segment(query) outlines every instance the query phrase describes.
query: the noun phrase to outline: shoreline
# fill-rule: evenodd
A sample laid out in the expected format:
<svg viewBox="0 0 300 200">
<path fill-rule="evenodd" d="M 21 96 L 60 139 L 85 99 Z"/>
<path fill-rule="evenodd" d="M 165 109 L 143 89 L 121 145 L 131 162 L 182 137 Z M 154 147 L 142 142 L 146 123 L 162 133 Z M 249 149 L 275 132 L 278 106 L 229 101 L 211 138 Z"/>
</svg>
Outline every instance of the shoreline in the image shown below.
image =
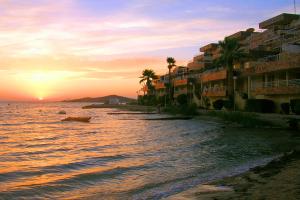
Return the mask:
<svg viewBox="0 0 300 200">
<path fill-rule="evenodd" d="M 273 160 L 265 165 L 252 168 L 246 172 L 234 176 L 228 177 L 198 185 L 189 189 L 170 196 L 164 199 L 171 200 L 179 200 L 190 199 L 195 200 L 202 199 L 206 200 L 213 199 L 229 200 L 230 199 L 300 199 L 300 172 L 299 168 L 300 164 L 300 151 L 298 149 Z"/>
<path fill-rule="evenodd" d="M 173 113 L 163 110 L 166 108 L 161 106 L 161 112 L 158 112 L 158 108 L 153 106 L 138 105 L 124 104 L 119 105 L 109 104 L 90 104 L 82 107 L 82 109 L 93 109 L 110 108 L 128 111 L 136 112 L 140 112 L 146 114 L 167 114 L 175 116 L 186 116 L 204 120 L 221 122 L 226 125 L 230 124 L 229 125 L 237 127 L 262 128 L 270 128 L 279 129 L 296 130 L 300 129 L 300 116 L 293 115 L 289 115 L 257 113 L 248 112 L 232 111 L 226 111 L 206 110 L 198 109 L 196 115 L 186 115 L 182 113 Z M 296 124 L 293 128 L 288 121 L 292 119 L 297 120 Z"/>
<path fill-rule="evenodd" d="M 263 165 L 257 166 L 239 174 L 218 179 L 194 186 L 191 188 L 165 198 L 163 199 L 172 200 L 185 200 L 189 199 L 194 200 L 202 199 L 207 200 L 219 199 L 223 200 L 236 199 L 300 199 L 300 172 L 299 168 L 300 164 L 300 148 L 297 147 L 290 153 L 283 154 L 282 156 L 278 157 Z M 222 128 L 232 127 L 237 128 L 243 127 L 248 128 L 242 123 L 238 123 L 238 121 L 230 120 L 225 120 L 225 118 L 218 115 L 211 115 L 206 113 L 206 112 L 194 117 L 196 119 L 208 121 L 213 121 L 222 124 Z M 120 108 L 121 110 L 138 111 L 142 112 L 149 107 L 141 106 L 133 106 L 135 110 L 129 109 L 133 105 L 123 106 L 118 106 L 112 107 L 109 105 L 105 108 Z M 283 129 L 288 130 L 288 126 L 283 123 L 276 126 L 271 125 L 270 124 L 264 127 L 256 126 L 250 128 L 264 128 Z M 254 114 L 258 121 L 263 119 L 263 114 Z M 296 131 L 295 135 L 291 130 L 292 135 L 299 137 Z M 268 122 L 274 122 L 269 117 Z M 274 119 L 275 125 L 278 119 Z M 247 112 L 244 117 L 247 119 Z M 151 109 L 155 111 L 155 106 Z M 282 118 L 286 118 L 288 116 L 282 116 Z M 162 114 L 167 114 L 169 113 L 162 112 Z"/>
</svg>

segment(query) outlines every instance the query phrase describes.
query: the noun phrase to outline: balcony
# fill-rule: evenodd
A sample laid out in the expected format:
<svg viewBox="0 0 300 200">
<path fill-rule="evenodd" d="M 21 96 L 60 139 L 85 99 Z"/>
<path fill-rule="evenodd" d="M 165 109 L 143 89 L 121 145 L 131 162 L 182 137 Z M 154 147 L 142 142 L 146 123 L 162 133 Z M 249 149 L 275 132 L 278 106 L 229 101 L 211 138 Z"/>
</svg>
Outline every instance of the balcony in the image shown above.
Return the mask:
<svg viewBox="0 0 300 200">
<path fill-rule="evenodd" d="M 184 88 L 178 89 L 176 90 L 175 88 L 174 92 L 174 96 L 175 98 L 182 94 L 187 94 L 188 91 L 186 87 Z"/>
<path fill-rule="evenodd" d="M 242 76 L 246 76 L 271 72 L 283 70 L 298 68 L 300 68 L 300 55 L 298 54 L 281 54 L 283 55 L 279 55 L 279 60 L 275 61 L 265 62 L 251 62 L 245 63 L 244 69 L 242 71 Z"/>
<path fill-rule="evenodd" d="M 175 79 L 174 82 L 174 87 L 185 85 L 187 85 L 187 78 L 183 79 Z"/>
<path fill-rule="evenodd" d="M 261 83 L 261 85 L 256 84 L 252 85 L 251 92 L 255 95 L 280 95 L 287 94 L 285 95 L 292 94 L 300 94 L 300 79 L 292 79 L 290 80 L 280 80 L 269 82 Z"/>
<path fill-rule="evenodd" d="M 199 63 L 201 62 L 194 62 L 192 61 L 188 63 L 187 66 L 189 69 L 195 69 L 193 70 L 198 69 L 204 68 L 205 64 L 204 62 Z"/>
<path fill-rule="evenodd" d="M 225 69 L 221 69 L 223 70 L 213 71 L 207 72 L 203 74 L 201 78 L 202 82 L 207 82 L 217 80 L 222 80 L 227 78 L 227 70 Z"/>
<path fill-rule="evenodd" d="M 160 89 L 164 89 L 165 88 L 165 84 L 163 82 L 159 82 L 155 84 L 155 88 L 156 90 Z"/>
<path fill-rule="evenodd" d="M 222 86 L 223 87 L 213 87 L 204 89 L 202 93 L 202 96 L 211 97 L 225 97 L 226 95 L 226 87 Z"/>
<path fill-rule="evenodd" d="M 211 43 L 207 45 L 200 48 L 200 52 L 205 52 L 209 51 L 214 50 L 217 48 L 218 48 L 218 44 L 216 43 Z"/>
</svg>

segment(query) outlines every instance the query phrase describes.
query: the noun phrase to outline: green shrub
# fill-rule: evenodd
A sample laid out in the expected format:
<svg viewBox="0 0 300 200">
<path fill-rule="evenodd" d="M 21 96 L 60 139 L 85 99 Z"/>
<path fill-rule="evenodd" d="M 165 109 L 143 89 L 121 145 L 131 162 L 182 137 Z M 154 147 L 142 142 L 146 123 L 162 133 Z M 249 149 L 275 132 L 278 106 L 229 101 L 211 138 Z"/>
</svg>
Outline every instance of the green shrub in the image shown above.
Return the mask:
<svg viewBox="0 0 300 200">
<path fill-rule="evenodd" d="M 157 103 L 161 105 L 165 105 L 165 104 L 169 105 L 170 104 L 170 100 L 169 95 L 162 95 L 164 96 L 159 96 L 157 100 Z"/>
<path fill-rule="evenodd" d="M 151 105 L 156 105 L 157 103 L 156 96 L 154 95 L 145 95 L 143 96 L 139 96 L 138 99 L 138 104 L 142 105 L 153 106 Z"/>
<path fill-rule="evenodd" d="M 229 110 L 233 109 L 234 105 L 233 107 L 233 101 L 231 100 L 223 100 L 223 106 L 228 110 Z"/>
<path fill-rule="evenodd" d="M 235 112 L 221 111 L 210 111 L 208 114 L 208 115 L 220 118 L 226 121 L 237 123 L 245 127 L 252 127 L 250 128 L 257 127 L 264 127 L 271 126 L 273 125 L 269 122 L 261 119 L 254 113 Z"/>
<path fill-rule="evenodd" d="M 193 103 L 193 104 L 188 105 L 186 104 L 187 105 L 176 106 L 172 106 L 170 105 L 166 107 L 163 111 L 170 114 L 176 115 L 176 114 L 192 116 L 194 115 L 198 115 L 198 110 L 197 105 Z"/>
<path fill-rule="evenodd" d="M 300 114 L 300 99 L 292 99 L 291 101 L 290 99 L 290 104 L 292 112 L 298 115 Z"/>
<path fill-rule="evenodd" d="M 181 110 L 181 114 L 192 116 L 194 115 L 198 115 L 198 109 L 197 104 L 193 103 L 192 104 L 186 105 L 180 108 Z"/>
<path fill-rule="evenodd" d="M 284 114 L 289 114 L 290 110 L 290 104 L 288 103 L 282 103 L 281 105 L 281 109 Z"/>
<path fill-rule="evenodd" d="M 295 114 L 300 115 L 300 102 L 297 102 L 295 106 Z"/>
<path fill-rule="evenodd" d="M 182 105 L 186 105 L 188 101 L 187 95 L 185 94 L 180 94 L 176 99 L 179 104 Z"/>
<path fill-rule="evenodd" d="M 213 106 L 215 110 L 221 110 L 223 106 L 223 100 L 219 99 L 220 100 L 217 100 L 213 102 Z"/>
<path fill-rule="evenodd" d="M 275 110 L 275 105 L 273 101 L 272 100 L 264 99 L 248 99 L 246 102 L 246 111 L 251 112 L 268 113 L 273 113 Z"/>
</svg>

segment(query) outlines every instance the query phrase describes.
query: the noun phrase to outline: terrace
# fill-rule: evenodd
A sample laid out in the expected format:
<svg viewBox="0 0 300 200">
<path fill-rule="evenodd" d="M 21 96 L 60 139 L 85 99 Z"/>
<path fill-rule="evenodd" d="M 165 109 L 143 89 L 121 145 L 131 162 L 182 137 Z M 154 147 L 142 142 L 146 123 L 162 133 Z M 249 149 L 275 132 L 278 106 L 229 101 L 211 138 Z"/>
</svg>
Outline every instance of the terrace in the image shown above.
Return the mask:
<svg viewBox="0 0 300 200">
<path fill-rule="evenodd" d="M 215 87 L 205 88 L 204 89 L 202 93 L 202 96 L 211 97 L 225 97 L 226 95 L 226 87 L 222 86 L 213 86 Z"/>
<path fill-rule="evenodd" d="M 269 95 L 296 94 L 300 94 L 300 79 L 292 79 L 290 80 L 281 80 L 266 82 L 264 82 L 260 84 L 252 84 L 251 88 L 251 92 L 255 95 Z"/>
<path fill-rule="evenodd" d="M 208 71 L 201 76 L 201 79 L 203 83 L 212 81 L 217 80 L 222 80 L 227 78 L 227 70 L 225 69 L 220 69 L 222 70 L 212 71 Z"/>
<path fill-rule="evenodd" d="M 260 61 L 249 62 L 245 63 L 244 68 L 241 72 L 242 72 L 241 76 L 246 76 L 271 72 L 283 70 L 293 69 L 296 68 L 300 68 L 300 58 L 299 54 L 290 54 L 284 53 L 286 54 L 281 54 L 273 61 L 266 62 Z"/>
</svg>

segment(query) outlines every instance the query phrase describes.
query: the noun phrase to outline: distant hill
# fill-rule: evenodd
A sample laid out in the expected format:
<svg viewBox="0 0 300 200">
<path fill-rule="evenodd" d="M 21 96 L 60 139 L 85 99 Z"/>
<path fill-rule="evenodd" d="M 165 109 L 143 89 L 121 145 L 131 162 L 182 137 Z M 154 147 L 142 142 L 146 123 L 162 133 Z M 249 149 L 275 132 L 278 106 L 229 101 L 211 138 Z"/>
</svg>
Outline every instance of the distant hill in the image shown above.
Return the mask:
<svg viewBox="0 0 300 200">
<path fill-rule="evenodd" d="M 121 96 L 115 95 L 107 95 L 109 96 L 97 97 L 93 98 L 89 97 L 81 98 L 77 99 L 65 100 L 62 102 L 97 102 L 108 103 L 112 101 L 116 101 L 116 100 L 120 103 L 127 103 L 136 101 L 136 99 L 129 98 Z"/>
</svg>

